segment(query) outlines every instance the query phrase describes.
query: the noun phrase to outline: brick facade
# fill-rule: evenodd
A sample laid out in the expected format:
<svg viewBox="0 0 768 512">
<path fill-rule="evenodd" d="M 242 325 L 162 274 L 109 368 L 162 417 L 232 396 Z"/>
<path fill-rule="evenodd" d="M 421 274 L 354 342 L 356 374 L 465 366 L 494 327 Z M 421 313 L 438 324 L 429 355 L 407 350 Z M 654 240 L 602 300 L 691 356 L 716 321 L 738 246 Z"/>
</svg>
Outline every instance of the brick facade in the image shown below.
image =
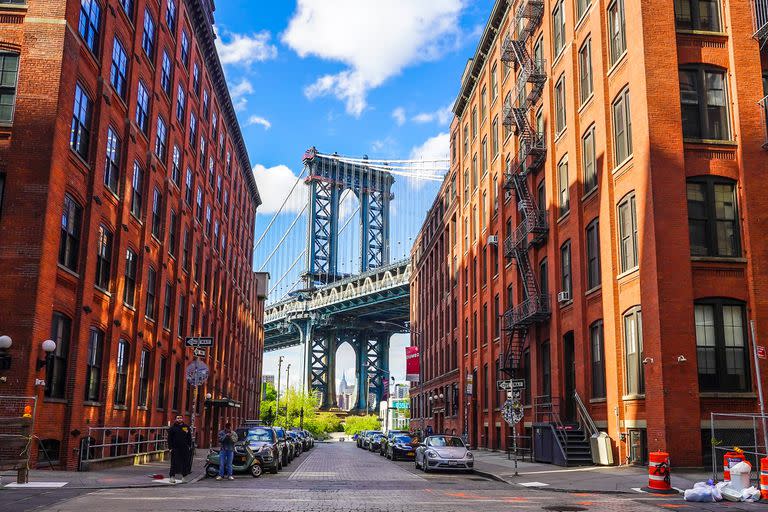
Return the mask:
<svg viewBox="0 0 768 512">
<path fill-rule="evenodd" d="M 0 122 L 0 168 L 4 181 L 0 208 L 0 333 L 13 338 L 11 370 L 1 370 L 0 395 L 38 396 L 36 436 L 59 445 L 57 458 L 67 469 L 77 466 L 80 444 L 90 426 L 163 426 L 177 414 L 191 415 L 191 397 L 182 372 L 193 356 L 184 346 L 184 335 L 211 335 L 216 342 L 205 358 L 212 376 L 199 390 L 198 411 L 203 414 L 198 442 L 206 445 L 214 421 L 258 417 L 263 341 L 263 309 L 268 276 L 252 271 L 253 234 L 256 209 L 261 202 L 214 43 L 212 2 L 197 0 L 101 0 L 97 1 L 31 0 L 0 5 L 0 54 L 19 56 L 15 106 L 11 121 Z M 91 101 L 83 130 L 74 130 L 75 102 L 84 93 Z M 60 345 L 45 369 L 36 370 L 36 361 L 44 357 L 41 342 L 53 337 Z M 207 393 L 241 402 L 240 408 L 213 409 L 202 403 Z M 99 256 L 101 230 L 111 233 L 107 264 Z M 141 126 L 139 83 L 147 93 L 146 128 Z M 63 223 L 72 227 L 73 243 L 62 253 Z M 126 64 L 118 67 L 115 46 L 119 40 Z M 116 151 L 108 153 L 110 131 L 119 141 Z M 64 318 L 62 331 L 53 333 L 57 318 Z M 182 109 L 178 100 L 179 86 L 186 95 Z M 148 29 L 147 14 L 154 20 L 154 30 Z M 46 386 L 34 384 L 36 379 L 46 379 Z"/>
<path fill-rule="evenodd" d="M 527 174 L 527 186 L 548 218 L 546 241 L 528 252 L 537 282 L 549 292 L 550 318 L 528 331 L 517 376 L 527 379 L 525 433 L 538 419 L 534 402 L 552 400 L 564 421 L 574 418 L 573 392 L 577 392 L 600 429 L 609 432 L 618 462 L 643 462 L 647 451 L 669 450 L 676 465 L 699 465 L 708 454 L 710 412 L 755 412 L 758 406 L 748 322 L 754 320 L 758 344 L 768 336 L 764 267 L 768 262 L 768 248 L 762 238 L 766 200 L 760 177 L 768 166 L 765 123 L 759 104 L 768 71 L 768 58 L 756 40 L 750 2 L 721 2 L 717 26 L 691 28 L 670 1 L 543 1 L 543 14 L 527 43 L 528 53 L 544 60 L 547 82 L 528 115 L 547 143 L 543 169 Z M 505 105 L 514 104 L 520 65 L 502 59 L 503 45 L 521 3 L 497 0 L 476 54 L 465 70 L 451 128 L 451 169 L 414 246 L 412 325 L 422 356 L 422 383 L 411 390 L 413 424 L 462 433 L 466 425 L 472 446 L 506 448 L 509 431 L 498 410 L 503 399 L 496 390 L 497 364 L 504 368 L 505 332 L 499 332 L 493 319 L 525 301 L 516 262 L 505 257 L 503 245 L 521 222 L 521 209 L 508 176 L 519 150 L 518 136 L 504 129 Z M 691 118 L 690 103 L 681 105 L 681 80 L 687 69 L 714 84 L 720 75 L 725 85 L 698 97 L 698 104 L 722 92 L 724 108 L 707 110 L 711 123 Z M 626 50 L 607 34 L 614 5 L 623 12 Z M 458 406 L 445 413 L 427 399 L 456 385 Z M 590 273 L 588 229 L 596 227 L 599 265 Z M 578 59 L 590 40 L 591 91 L 587 87 Z M 583 138 L 592 130 L 596 187 L 589 186 L 590 153 Z M 563 258 L 570 253 L 570 296 L 557 300 L 565 286 Z M 564 126 L 558 130 L 557 83 L 563 83 Z M 739 345 L 735 362 L 725 363 L 725 336 Z M 699 194 L 711 194 L 701 202 L 712 211 L 703 223 L 696 220 Z M 622 99 L 630 101 L 628 124 L 617 118 Z M 622 145 L 621 128 L 630 125 L 629 150 Z M 473 396 L 466 396 L 467 376 L 474 374 Z M 553 28 L 564 8 L 563 36 Z M 706 358 L 709 333 L 714 337 L 711 362 Z M 479 180 L 472 182 L 473 159 L 477 155 Z M 487 172 L 483 172 L 483 140 L 487 140 Z M 634 197 L 634 236 L 629 206 Z M 498 151 L 494 151 L 494 125 L 498 131 Z M 689 232 L 707 239 L 692 243 Z M 725 124 L 713 117 L 725 110 Z M 565 161 L 568 175 L 557 172 Z M 631 351 L 639 337 L 641 351 Z M 471 128 L 477 110 L 477 130 Z M 714 374 L 707 371 L 718 359 Z M 603 352 L 595 358 L 592 346 Z M 745 371 L 731 369 L 743 363 Z M 761 359 L 763 376 L 768 369 Z"/>
</svg>

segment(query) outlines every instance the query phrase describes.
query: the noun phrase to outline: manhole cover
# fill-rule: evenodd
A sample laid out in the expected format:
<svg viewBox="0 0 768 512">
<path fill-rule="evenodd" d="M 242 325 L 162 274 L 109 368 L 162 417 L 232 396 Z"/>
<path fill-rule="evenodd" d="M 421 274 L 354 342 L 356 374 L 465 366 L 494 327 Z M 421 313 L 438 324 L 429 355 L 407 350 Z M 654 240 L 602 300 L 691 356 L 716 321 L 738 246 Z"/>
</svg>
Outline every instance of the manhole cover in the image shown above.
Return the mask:
<svg viewBox="0 0 768 512">
<path fill-rule="evenodd" d="M 567 505 L 551 505 L 549 506 L 543 507 L 543 511 L 544 510 L 555 512 L 577 512 L 586 511 L 587 509 L 582 507 Z"/>
</svg>

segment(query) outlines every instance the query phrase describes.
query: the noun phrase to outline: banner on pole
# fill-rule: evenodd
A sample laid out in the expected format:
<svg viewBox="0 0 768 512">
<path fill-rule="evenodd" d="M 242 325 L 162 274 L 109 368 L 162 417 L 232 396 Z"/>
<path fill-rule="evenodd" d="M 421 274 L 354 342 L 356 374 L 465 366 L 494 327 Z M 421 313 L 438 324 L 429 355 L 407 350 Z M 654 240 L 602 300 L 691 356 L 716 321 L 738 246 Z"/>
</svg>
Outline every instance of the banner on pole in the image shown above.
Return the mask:
<svg viewBox="0 0 768 512">
<path fill-rule="evenodd" d="M 406 356 L 406 381 L 413 382 L 419 382 L 420 370 L 420 359 L 419 348 L 416 346 L 405 346 Z"/>
</svg>

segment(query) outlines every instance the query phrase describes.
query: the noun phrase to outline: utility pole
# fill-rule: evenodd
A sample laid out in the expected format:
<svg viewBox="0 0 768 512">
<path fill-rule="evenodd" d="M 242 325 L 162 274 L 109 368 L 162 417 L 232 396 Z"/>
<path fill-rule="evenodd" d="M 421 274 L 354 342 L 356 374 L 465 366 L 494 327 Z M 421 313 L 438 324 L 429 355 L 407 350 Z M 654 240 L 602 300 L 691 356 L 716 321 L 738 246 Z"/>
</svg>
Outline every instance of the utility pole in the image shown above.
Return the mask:
<svg viewBox="0 0 768 512">
<path fill-rule="evenodd" d="M 281 371 L 282 363 L 285 357 L 280 355 L 278 363 L 278 374 L 277 385 L 276 408 L 276 412 L 275 423 L 279 418 L 279 403 L 280 399 L 281 377 Z"/>
<path fill-rule="evenodd" d="M 290 362 L 287 366 L 286 390 L 287 392 L 290 388 L 290 371 L 291 365 Z M 286 428 L 289 428 L 290 426 L 288 415 L 288 402 L 286 398 Z"/>
</svg>

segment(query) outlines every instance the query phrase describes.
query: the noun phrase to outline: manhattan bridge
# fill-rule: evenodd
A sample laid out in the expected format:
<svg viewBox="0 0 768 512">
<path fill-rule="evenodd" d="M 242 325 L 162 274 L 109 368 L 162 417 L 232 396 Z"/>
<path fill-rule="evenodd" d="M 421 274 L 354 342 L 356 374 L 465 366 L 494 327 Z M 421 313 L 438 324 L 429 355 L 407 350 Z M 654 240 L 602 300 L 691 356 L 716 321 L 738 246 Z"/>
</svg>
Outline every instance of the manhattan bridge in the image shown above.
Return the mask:
<svg viewBox="0 0 768 512">
<path fill-rule="evenodd" d="M 346 343 L 354 350 L 357 390 L 353 410 L 370 410 L 369 397 L 376 403 L 382 398 L 389 379 L 389 359 L 390 339 L 394 334 L 409 333 L 409 308 L 410 248 L 433 201 L 449 165 L 447 160 L 378 160 L 321 153 L 313 146 L 303 154 L 303 170 L 256 242 L 256 263 L 260 270 L 270 272 L 272 282 L 264 318 L 265 352 L 301 345 L 303 349 L 304 367 L 303 386 L 319 398 L 321 408 L 328 409 L 336 404 L 336 350 Z"/>
</svg>

